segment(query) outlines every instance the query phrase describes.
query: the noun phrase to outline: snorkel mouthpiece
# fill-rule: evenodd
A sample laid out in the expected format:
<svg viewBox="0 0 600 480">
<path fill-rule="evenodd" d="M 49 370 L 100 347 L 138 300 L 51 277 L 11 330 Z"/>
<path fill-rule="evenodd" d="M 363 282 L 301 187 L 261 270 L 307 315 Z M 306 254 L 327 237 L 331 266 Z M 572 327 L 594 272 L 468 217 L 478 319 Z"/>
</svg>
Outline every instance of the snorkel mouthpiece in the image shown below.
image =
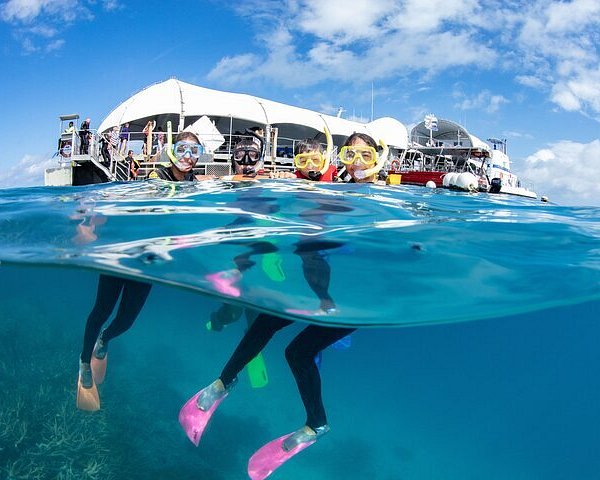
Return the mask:
<svg viewBox="0 0 600 480">
<path fill-rule="evenodd" d="M 248 166 L 244 165 L 242 169 L 242 174 L 245 176 L 256 176 L 256 170 L 254 166 Z"/>
<path fill-rule="evenodd" d="M 310 180 L 314 181 L 318 181 L 322 176 L 323 175 L 323 171 L 312 171 L 312 170 L 308 172 L 308 176 Z M 327 159 L 325 162 L 327 164 L 329 163 Z"/>
</svg>

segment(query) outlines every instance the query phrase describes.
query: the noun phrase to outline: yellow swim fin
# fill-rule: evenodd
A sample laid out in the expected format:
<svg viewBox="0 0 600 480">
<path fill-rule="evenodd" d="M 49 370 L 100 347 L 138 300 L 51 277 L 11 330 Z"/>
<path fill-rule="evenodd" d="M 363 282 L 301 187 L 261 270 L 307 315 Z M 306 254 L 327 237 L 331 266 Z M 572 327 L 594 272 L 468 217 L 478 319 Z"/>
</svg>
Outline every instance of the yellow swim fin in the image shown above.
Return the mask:
<svg viewBox="0 0 600 480">
<path fill-rule="evenodd" d="M 100 409 L 100 401 L 98 391 L 95 383 L 93 383 L 91 388 L 84 388 L 81 383 L 81 377 L 78 378 L 77 395 L 76 404 L 78 409 L 86 411 L 96 411 Z"/>
</svg>

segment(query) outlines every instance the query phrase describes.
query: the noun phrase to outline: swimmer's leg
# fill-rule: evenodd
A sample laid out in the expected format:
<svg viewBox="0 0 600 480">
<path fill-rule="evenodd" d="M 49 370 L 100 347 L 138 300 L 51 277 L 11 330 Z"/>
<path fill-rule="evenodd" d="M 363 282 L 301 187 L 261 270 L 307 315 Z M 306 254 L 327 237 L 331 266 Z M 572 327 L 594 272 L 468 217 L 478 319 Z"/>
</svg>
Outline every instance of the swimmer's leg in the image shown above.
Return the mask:
<svg viewBox="0 0 600 480">
<path fill-rule="evenodd" d="M 236 382 L 237 376 L 247 363 L 253 359 L 264 347 L 276 332 L 294 322 L 267 314 L 261 314 L 251 326 L 242 339 L 222 372 L 220 377 L 207 387 L 200 391 L 186 402 L 179 414 L 179 421 L 191 441 L 197 446 L 209 420 L 216 409 L 229 392 Z"/>
</svg>

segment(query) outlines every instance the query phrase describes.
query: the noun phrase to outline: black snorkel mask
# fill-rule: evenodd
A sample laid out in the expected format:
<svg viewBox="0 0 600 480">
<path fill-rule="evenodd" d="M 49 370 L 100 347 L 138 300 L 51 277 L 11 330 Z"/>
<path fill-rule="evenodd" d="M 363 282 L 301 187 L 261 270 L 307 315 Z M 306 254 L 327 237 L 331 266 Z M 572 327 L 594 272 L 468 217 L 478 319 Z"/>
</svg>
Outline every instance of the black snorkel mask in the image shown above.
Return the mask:
<svg viewBox="0 0 600 480">
<path fill-rule="evenodd" d="M 250 130 L 246 130 L 246 134 L 252 136 L 252 143 L 249 144 L 236 146 L 232 154 L 232 163 L 235 171 L 239 165 L 242 167 L 242 174 L 245 176 L 256 176 L 258 172 L 256 167 L 263 158 L 264 150 L 264 142 L 262 138 Z"/>
<path fill-rule="evenodd" d="M 243 175 L 253 176 L 256 175 L 256 165 L 261 161 L 261 152 L 252 146 L 246 146 L 242 147 L 238 147 L 233 151 L 232 158 L 234 165 L 234 167 L 241 166 Z"/>
</svg>

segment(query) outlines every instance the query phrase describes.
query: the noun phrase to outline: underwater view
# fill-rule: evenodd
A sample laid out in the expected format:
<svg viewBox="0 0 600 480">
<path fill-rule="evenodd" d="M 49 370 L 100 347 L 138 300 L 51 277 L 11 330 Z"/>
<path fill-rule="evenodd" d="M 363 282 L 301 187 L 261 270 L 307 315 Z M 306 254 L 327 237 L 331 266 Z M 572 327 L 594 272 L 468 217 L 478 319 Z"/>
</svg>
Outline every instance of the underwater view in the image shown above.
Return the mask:
<svg viewBox="0 0 600 480">
<path fill-rule="evenodd" d="M 246 479 L 250 457 L 266 443 L 303 425 L 304 408 L 283 351 L 306 325 L 358 328 L 345 341 L 326 349 L 318 359 L 330 432 L 276 470 L 271 479 L 502 479 L 597 480 L 600 467 L 600 208 L 566 207 L 499 195 L 458 193 L 417 187 L 327 184 L 316 186 L 300 181 L 231 182 L 213 181 L 182 185 L 159 181 L 61 188 L 0 189 L 0 479 Z M 78 370 L 87 319 L 98 295 L 99 275 L 152 284 L 146 301 L 132 327 L 111 341 L 105 381 L 97 386 L 101 407 L 94 412 L 77 409 Z M 249 317 L 260 311 L 296 322 L 276 335 L 262 352 L 262 383 L 247 367 L 208 425 L 197 448 L 190 442 L 178 421 L 178 412 L 191 396 L 217 378 L 251 322 Z M 224 306 L 239 312 L 217 328 L 216 317 Z"/>
</svg>

